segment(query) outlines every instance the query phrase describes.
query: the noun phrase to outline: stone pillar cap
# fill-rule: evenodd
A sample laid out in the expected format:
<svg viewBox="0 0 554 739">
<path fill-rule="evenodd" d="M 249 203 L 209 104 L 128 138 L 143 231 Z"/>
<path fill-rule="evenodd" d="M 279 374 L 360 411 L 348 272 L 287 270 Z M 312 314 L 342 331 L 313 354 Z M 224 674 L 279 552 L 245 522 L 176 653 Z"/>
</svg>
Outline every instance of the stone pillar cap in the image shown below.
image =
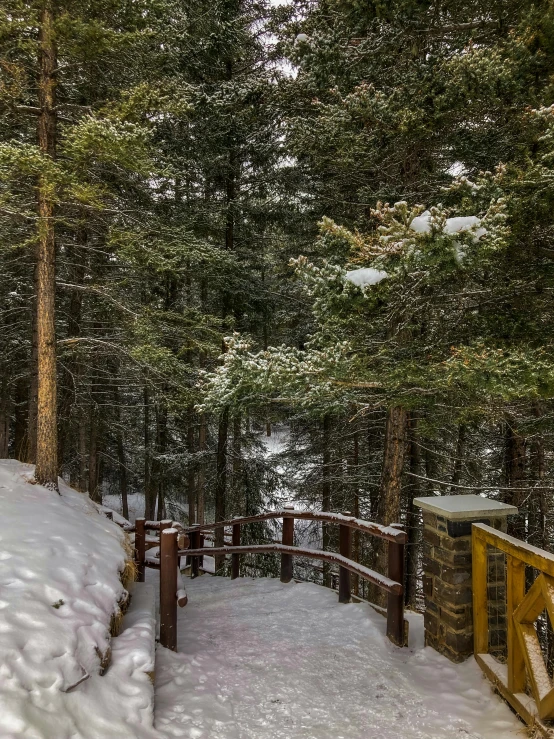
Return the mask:
<svg viewBox="0 0 554 739">
<path fill-rule="evenodd" d="M 454 520 L 465 520 L 473 518 L 489 517 L 503 517 L 518 514 L 518 508 L 514 506 L 474 494 L 435 496 L 415 498 L 413 502 L 415 506 L 427 511 L 440 515 L 447 519 Z"/>
</svg>

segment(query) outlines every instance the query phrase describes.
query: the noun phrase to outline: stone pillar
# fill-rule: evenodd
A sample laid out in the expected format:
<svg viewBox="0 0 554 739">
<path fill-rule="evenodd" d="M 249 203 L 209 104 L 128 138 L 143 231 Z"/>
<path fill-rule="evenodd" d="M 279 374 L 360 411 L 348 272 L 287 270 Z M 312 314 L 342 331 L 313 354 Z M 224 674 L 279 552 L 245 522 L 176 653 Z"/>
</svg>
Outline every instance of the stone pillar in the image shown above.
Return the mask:
<svg viewBox="0 0 554 739">
<path fill-rule="evenodd" d="M 477 521 L 506 532 L 507 516 L 516 514 L 518 508 L 476 495 L 418 497 L 413 503 L 423 511 L 423 588 L 425 600 L 424 626 L 425 630 L 425 643 L 446 656 L 453 662 L 462 662 L 473 653 L 472 562 L 471 525 Z M 489 614 L 495 614 L 490 620 L 491 632 L 491 647 L 505 643 L 505 573 L 503 554 L 491 552 L 489 567 Z"/>
</svg>

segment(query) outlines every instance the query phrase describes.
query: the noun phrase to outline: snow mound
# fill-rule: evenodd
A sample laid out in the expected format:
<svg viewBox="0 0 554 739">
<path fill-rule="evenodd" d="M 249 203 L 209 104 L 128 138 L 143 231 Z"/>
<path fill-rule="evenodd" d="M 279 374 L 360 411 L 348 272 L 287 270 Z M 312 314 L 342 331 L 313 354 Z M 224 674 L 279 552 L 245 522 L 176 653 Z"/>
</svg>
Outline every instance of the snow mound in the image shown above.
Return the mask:
<svg viewBox="0 0 554 739">
<path fill-rule="evenodd" d="M 345 277 L 348 281 L 357 286 L 363 288 L 366 286 L 376 285 L 383 280 L 388 277 L 388 273 L 385 271 L 372 268 L 362 268 L 348 271 Z"/>
<path fill-rule="evenodd" d="M 423 617 L 410 613 L 410 648 L 396 648 L 385 638 L 385 619 L 364 603 L 343 605 L 332 590 L 308 583 L 281 584 L 278 579 L 228 579 L 206 575 L 189 582 L 189 605 L 178 616 L 180 654 L 157 648 L 156 727 L 165 736 L 204 739 L 408 739 L 525 739 L 525 729 L 490 686 L 473 660 L 456 666 L 423 643 Z"/>
<path fill-rule="evenodd" d="M 481 221 L 477 216 L 467 216 L 465 217 L 454 217 L 446 219 L 444 228 L 444 232 L 451 235 L 469 231 L 473 231 L 474 240 L 477 241 L 486 233 L 486 228 L 480 227 Z M 429 233 L 431 229 L 431 213 L 427 210 L 411 221 L 410 228 L 417 233 Z"/>
<path fill-rule="evenodd" d="M 22 737 L 30 739 L 92 739 L 154 737 L 151 725 L 152 702 L 148 690 L 148 676 L 139 670 L 144 667 L 145 659 L 133 660 L 125 648 L 126 631 L 111 643 L 114 659 L 105 676 L 100 676 L 101 660 L 110 647 L 110 620 L 125 593 L 119 577 L 125 563 L 124 536 L 118 526 L 99 513 L 88 497 L 73 490 L 60 480 L 60 495 L 41 486 L 30 484 L 34 467 L 12 460 L 0 460 L 0 657 L 0 738 Z"/>
</svg>

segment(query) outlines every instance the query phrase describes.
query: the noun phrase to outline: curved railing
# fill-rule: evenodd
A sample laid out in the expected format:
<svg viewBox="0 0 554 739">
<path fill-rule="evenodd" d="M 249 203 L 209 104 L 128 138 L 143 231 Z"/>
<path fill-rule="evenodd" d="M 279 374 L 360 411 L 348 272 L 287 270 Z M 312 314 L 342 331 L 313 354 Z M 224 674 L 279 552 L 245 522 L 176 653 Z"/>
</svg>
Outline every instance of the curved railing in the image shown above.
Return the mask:
<svg viewBox="0 0 554 739">
<path fill-rule="evenodd" d="M 246 554 L 281 554 L 281 581 L 288 584 L 293 578 L 293 556 L 301 556 L 339 565 L 339 602 L 348 603 L 351 599 L 351 572 L 387 593 L 387 637 L 401 647 L 406 643 L 403 611 L 404 551 L 407 535 L 396 525 L 385 526 L 353 517 L 347 514 L 301 511 L 289 508 L 207 524 L 200 524 L 185 528 L 171 521 L 153 522 L 137 519 L 135 525 L 135 545 L 139 581 L 144 579 L 144 567 L 153 567 L 160 570 L 160 643 L 171 649 L 176 649 L 177 606 L 186 603 L 186 596 L 180 579 L 179 558 L 185 555 L 190 562 L 191 577 L 196 577 L 200 571 L 200 563 L 205 555 L 221 556 L 232 555 L 231 580 L 240 576 L 240 556 Z M 295 519 L 339 525 L 339 553 L 304 548 L 293 546 Z M 352 560 L 351 533 L 354 529 L 388 542 L 388 570 L 385 576 Z M 275 518 L 283 519 L 281 543 L 241 545 L 241 526 Z M 232 545 L 204 548 L 203 532 L 232 527 Z M 146 558 L 147 548 L 160 545 L 159 561 Z M 159 538 L 145 535 L 147 530 L 159 530 Z"/>
</svg>

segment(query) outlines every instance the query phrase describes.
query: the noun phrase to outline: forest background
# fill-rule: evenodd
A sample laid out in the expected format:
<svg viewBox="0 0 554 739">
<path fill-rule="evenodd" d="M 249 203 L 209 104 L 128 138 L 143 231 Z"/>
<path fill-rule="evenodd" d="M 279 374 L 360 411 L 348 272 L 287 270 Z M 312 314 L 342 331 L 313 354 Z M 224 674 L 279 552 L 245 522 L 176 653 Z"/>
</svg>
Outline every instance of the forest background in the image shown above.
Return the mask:
<svg viewBox="0 0 554 739">
<path fill-rule="evenodd" d="M 411 500 L 420 495 L 482 492 L 520 507 L 511 532 L 542 547 L 552 548 L 554 533 L 553 481 L 554 311 L 554 4 L 549 0 L 326 0 L 277 4 L 254 0 L 66 0 L 0 0 L 0 455 L 37 464 L 36 480 L 56 488 L 58 474 L 99 502 L 105 494 L 120 494 L 125 516 L 130 494 L 143 494 L 146 518 L 171 516 L 193 522 L 254 513 L 277 502 L 283 492 L 303 506 L 351 513 L 372 520 L 403 523 L 409 531 L 407 601 L 416 601 L 417 519 Z M 269 459 L 261 438 L 275 426 L 287 432 L 278 467 Z M 373 555 L 356 538 L 355 557 L 370 563 Z M 333 548 L 330 531 L 323 530 L 323 548 Z"/>
</svg>

